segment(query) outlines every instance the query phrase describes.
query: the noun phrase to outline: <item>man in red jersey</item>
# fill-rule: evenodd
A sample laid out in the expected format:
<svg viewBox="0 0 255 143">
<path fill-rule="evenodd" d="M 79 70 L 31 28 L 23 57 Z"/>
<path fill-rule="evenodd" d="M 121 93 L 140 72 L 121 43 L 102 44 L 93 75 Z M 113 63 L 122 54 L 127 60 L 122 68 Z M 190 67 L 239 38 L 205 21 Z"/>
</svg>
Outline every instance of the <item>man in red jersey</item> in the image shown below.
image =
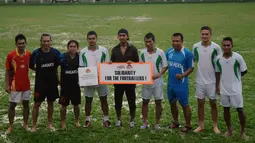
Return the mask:
<svg viewBox="0 0 255 143">
<path fill-rule="evenodd" d="M 26 44 L 26 37 L 22 34 L 18 34 L 15 38 L 16 49 L 9 53 L 6 59 L 6 72 L 5 76 L 6 88 L 6 92 L 10 94 L 9 99 L 10 104 L 9 107 L 8 113 L 9 123 L 9 127 L 6 132 L 6 134 L 10 133 L 12 131 L 13 127 L 13 123 L 15 115 L 15 108 L 22 98 L 23 110 L 23 117 L 24 121 L 23 126 L 26 131 L 29 131 L 28 124 L 29 110 L 30 88 L 30 83 L 28 75 L 29 71 L 29 62 L 31 54 L 29 51 L 25 50 Z"/>
</svg>

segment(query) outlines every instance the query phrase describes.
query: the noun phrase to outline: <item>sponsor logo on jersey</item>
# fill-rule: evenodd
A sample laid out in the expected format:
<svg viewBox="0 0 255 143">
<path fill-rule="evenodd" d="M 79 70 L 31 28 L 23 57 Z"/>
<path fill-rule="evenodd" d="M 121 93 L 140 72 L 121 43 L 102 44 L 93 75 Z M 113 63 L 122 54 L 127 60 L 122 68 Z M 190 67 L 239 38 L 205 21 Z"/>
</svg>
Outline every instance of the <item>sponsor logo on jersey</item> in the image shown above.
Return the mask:
<svg viewBox="0 0 255 143">
<path fill-rule="evenodd" d="M 26 66 L 22 64 L 20 67 L 20 68 L 24 68 Z"/>
<path fill-rule="evenodd" d="M 170 61 L 168 62 L 169 66 L 178 68 L 182 68 L 183 67 L 182 64 Z"/>
<path fill-rule="evenodd" d="M 46 68 L 55 66 L 54 65 L 54 63 L 45 63 L 47 64 L 43 64 L 42 63 L 41 68 Z"/>
<path fill-rule="evenodd" d="M 78 70 L 67 70 L 66 69 L 65 74 L 77 74 L 78 72 Z"/>
</svg>

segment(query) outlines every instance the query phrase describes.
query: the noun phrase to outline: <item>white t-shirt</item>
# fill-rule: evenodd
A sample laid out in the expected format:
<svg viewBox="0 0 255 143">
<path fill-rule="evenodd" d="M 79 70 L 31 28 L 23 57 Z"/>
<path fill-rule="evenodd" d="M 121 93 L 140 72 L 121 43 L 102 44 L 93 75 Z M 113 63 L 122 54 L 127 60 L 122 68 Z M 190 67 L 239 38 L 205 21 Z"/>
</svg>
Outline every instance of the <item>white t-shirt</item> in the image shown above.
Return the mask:
<svg viewBox="0 0 255 143">
<path fill-rule="evenodd" d="M 211 84 L 216 83 L 215 70 L 215 58 L 222 53 L 219 45 L 213 42 L 211 42 L 209 46 L 205 47 L 202 44 L 202 42 L 199 42 L 193 45 L 193 47 L 192 52 L 194 56 L 194 59 L 197 63 L 196 82 L 196 84 L 202 85 L 205 84 Z"/>
<path fill-rule="evenodd" d="M 167 65 L 167 61 L 164 51 L 158 48 L 156 48 L 156 51 L 154 53 L 150 54 L 147 50 L 147 48 L 145 48 L 140 52 L 139 61 L 142 62 L 151 62 L 153 66 L 153 75 L 156 75 L 160 73 L 162 68 L 165 67 L 169 66 Z M 163 79 L 160 77 L 158 78 L 154 80 L 153 79 L 153 84 L 151 85 L 147 84 L 149 85 L 143 85 L 146 86 L 148 88 L 153 88 L 157 86 L 158 84 L 162 84 L 163 86 Z"/>
<path fill-rule="evenodd" d="M 99 64 L 97 63 L 109 62 L 109 56 L 108 51 L 105 47 L 101 46 L 98 46 L 96 50 L 95 51 L 91 51 L 88 47 L 83 48 L 80 53 L 79 65 L 82 67 L 91 67 L 96 66 Z"/>
<path fill-rule="evenodd" d="M 242 56 L 235 52 L 233 52 L 231 58 L 230 56 L 227 60 L 222 54 L 216 57 L 216 72 L 220 72 L 221 73 L 220 86 L 220 94 L 223 95 L 231 96 L 238 95 L 242 95 L 242 91 L 241 72 L 247 71 L 247 67 L 245 62 Z"/>
</svg>

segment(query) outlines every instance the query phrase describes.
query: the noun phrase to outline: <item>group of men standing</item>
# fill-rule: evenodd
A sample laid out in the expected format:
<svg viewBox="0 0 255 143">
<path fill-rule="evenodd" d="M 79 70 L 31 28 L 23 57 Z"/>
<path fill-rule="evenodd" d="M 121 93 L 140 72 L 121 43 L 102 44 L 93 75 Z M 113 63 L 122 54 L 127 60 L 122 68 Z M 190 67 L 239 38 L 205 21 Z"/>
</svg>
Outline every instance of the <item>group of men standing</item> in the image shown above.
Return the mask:
<svg viewBox="0 0 255 143">
<path fill-rule="evenodd" d="M 75 124 L 78 128 L 80 125 L 79 120 L 81 97 L 80 87 L 78 81 L 78 67 L 93 67 L 98 65 L 98 63 L 106 63 L 111 64 L 117 62 L 125 62 L 128 64 L 135 62 L 151 62 L 153 66 L 153 84 L 145 84 L 142 88 L 142 108 L 143 124 L 140 128 L 145 129 L 150 127 L 148 120 L 148 104 L 152 96 L 155 100 L 156 112 L 154 128 L 160 129 L 159 123 L 163 109 L 161 103 L 164 98 L 163 81 L 162 75 L 168 70 L 168 75 L 167 94 L 171 109 L 173 120 L 169 127 L 172 129 L 180 127 L 178 116 L 177 100 L 181 104 L 184 114 L 185 126 L 180 130 L 185 133 L 192 130 L 191 123 L 191 110 L 189 104 L 189 99 L 188 76 L 193 72 L 194 66 L 194 61 L 197 62 L 196 87 L 196 96 L 198 104 L 198 126 L 193 132 L 200 132 L 204 130 L 204 110 L 205 98 L 208 97 L 211 105 L 211 114 L 213 122 L 213 130 L 216 134 L 220 133 L 217 124 L 218 115 L 217 106 L 217 93 L 220 94 L 221 103 L 224 108 L 224 119 L 227 125 L 227 132 L 223 135 L 228 136 L 232 135 L 232 128 L 230 122 L 230 105 L 237 109 L 241 126 L 241 136 L 245 138 L 245 115 L 243 109 L 242 87 L 241 82 L 241 76 L 247 73 L 247 68 L 242 56 L 235 52 L 232 52 L 233 44 L 232 38 L 226 36 L 222 41 L 223 54 L 220 46 L 211 41 L 212 30 L 209 26 L 204 26 L 200 29 L 201 41 L 193 45 L 192 52 L 183 46 L 184 36 L 180 33 L 174 33 L 171 38 L 172 42 L 172 46 L 165 52 L 161 49 L 155 46 L 155 35 L 152 33 L 148 33 L 144 36 L 145 48 L 141 50 L 140 54 L 135 46 L 129 43 L 129 32 L 125 29 L 119 29 L 117 36 L 120 42 L 111 50 L 111 58 L 106 48 L 97 44 L 97 33 L 94 31 L 88 31 L 87 36 L 88 46 L 79 51 L 79 43 L 75 40 L 70 40 L 67 44 L 67 52 L 62 54 L 56 49 L 51 47 L 51 36 L 48 34 L 42 34 L 40 47 L 31 54 L 29 51 L 25 50 L 26 44 L 26 37 L 21 34 L 16 36 L 15 41 L 17 49 L 8 54 L 6 61 L 6 91 L 10 94 L 9 99 L 10 103 L 8 115 L 9 119 L 9 126 L 7 133 L 12 132 L 16 105 L 22 99 L 23 106 L 24 128 L 28 130 L 29 105 L 30 93 L 29 68 L 36 72 L 34 92 L 33 123 L 32 132 L 36 132 L 36 126 L 41 103 L 47 98 L 48 108 L 48 128 L 54 130 L 52 123 L 53 107 L 53 103 L 58 97 L 59 102 L 62 106 L 60 111 L 62 128 L 66 129 L 66 108 L 71 102 L 74 106 Z M 117 128 L 122 126 L 121 111 L 124 91 L 129 105 L 130 120 L 129 125 L 131 128 L 135 127 L 136 99 L 136 84 L 116 84 L 114 87 L 114 94 L 115 108 L 117 119 L 116 124 Z M 109 93 L 108 85 L 103 84 L 101 85 L 83 87 L 86 100 L 85 107 L 85 114 L 86 118 L 84 127 L 88 128 L 92 125 L 91 116 L 92 101 L 96 90 L 100 98 L 101 106 L 103 113 L 103 123 L 104 127 L 110 127 L 111 123 L 108 116 L 109 111 L 107 97 Z M 58 71 L 58 66 L 61 66 L 61 75 L 59 80 Z M 61 87 L 59 99 L 58 84 Z"/>
</svg>

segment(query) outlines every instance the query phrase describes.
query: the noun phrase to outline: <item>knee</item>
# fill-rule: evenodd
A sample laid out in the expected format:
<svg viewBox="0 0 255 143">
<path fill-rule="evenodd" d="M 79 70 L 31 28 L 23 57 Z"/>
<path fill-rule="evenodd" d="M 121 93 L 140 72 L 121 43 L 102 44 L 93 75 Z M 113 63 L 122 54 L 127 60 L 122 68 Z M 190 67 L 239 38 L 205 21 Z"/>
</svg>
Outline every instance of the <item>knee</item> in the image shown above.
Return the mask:
<svg viewBox="0 0 255 143">
<path fill-rule="evenodd" d="M 136 109 L 136 103 L 134 102 L 135 103 L 130 103 L 129 106 L 130 109 Z"/>
<path fill-rule="evenodd" d="M 150 100 L 148 99 L 143 99 L 143 105 L 148 105 L 148 104 Z"/>
<path fill-rule="evenodd" d="M 216 103 L 216 99 L 210 99 L 210 103 L 211 107 L 215 107 L 216 108 L 217 107 Z"/>
<path fill-rule="evenodd" d="M 17 104 L 18 103 L 11 102 L 10 105 L 10 109 L 13 110 L 14 110 Z"/>
<path fill-rule="evenodd" d="M 161 100 L 155 100 L 156 107 L 157 106 L 161 106 Z"/>
<path fill-rule="evenodd" d="M 86 104 L 91 104 L 91 103 L 93 99 L 92 97 L 86 97 Z"/>
<path fill-rule="evenodd" d="M 238 113 L 243 113 L 244 112 L 243 108 L 238 108 L 236 109 Z"/>
<path fill-rule="evenodd" d="M 29 101 L 22 101 L 23 107 L 25 108 L 29 108 Z"/>
<path fill-rule="evenodd" d="M 116 110 L 120 110 L 122 107 L 122 103 L 118 103 L 120 104 L 115 104 L 115 108 Z"/>
<path fill-rule="evenodd" d="M 41 104 L 42 103 L 34 103 L 34 107 L 35 109 L 39 109 L 39 108 Z"/>
</svg>

